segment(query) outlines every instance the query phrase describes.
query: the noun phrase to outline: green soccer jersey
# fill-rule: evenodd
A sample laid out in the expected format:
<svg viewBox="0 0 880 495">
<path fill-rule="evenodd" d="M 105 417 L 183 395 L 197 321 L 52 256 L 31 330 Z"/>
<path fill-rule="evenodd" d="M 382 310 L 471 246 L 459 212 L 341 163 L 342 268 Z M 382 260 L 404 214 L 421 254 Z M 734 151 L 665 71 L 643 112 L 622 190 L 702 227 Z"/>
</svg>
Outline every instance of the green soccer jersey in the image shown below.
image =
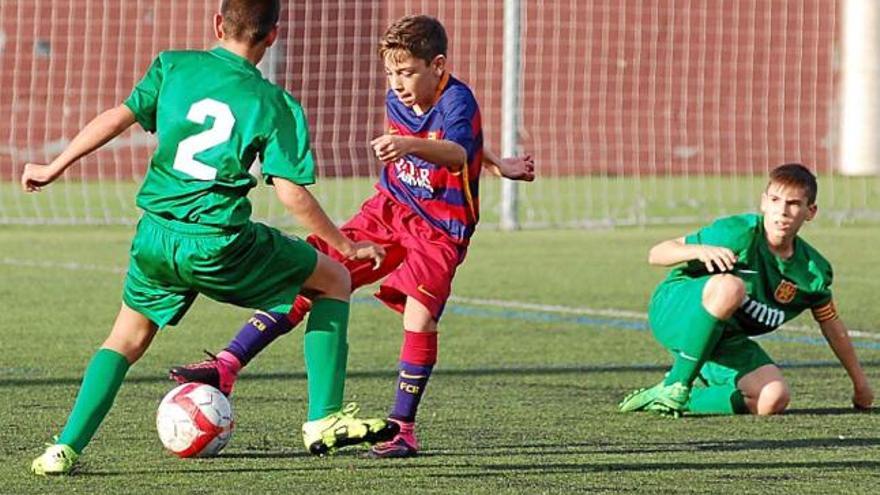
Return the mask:
<svg viewBox="0 0 880 495">
<path fill-rule="evenodd" d="M 246 195 L 258 182 L 248 171 L 257 156 L 262 161 L 262 172 L 269 182 L 275 176 L 302 185 L 314 184 L 314 165 L 309 143 L 306 119 L 300 104 L 282 89 L 263 78 L 257 68 L 247 60 L 221 47 L 208 51 L 170 51 L 160 53 L 124 103 L 134 114 L 138 122 L 146 131 L 157 134 L 158 144 L 137 197 L 137 205 L 146 211 L 168 219 L 223 228 L 236 228 L 249 221 L 251 205 Z"/>
<path fill-rule="evenodd" d="M 765 238 L 762 216 L 754 214 L 742 214 L 719 219 L 685 238 L 687 244 L 702 244 L 727 247 L 738 257 L 733 274 L 745 281 L 746 297 L 731 319 L 727 322 L 732 329 L 751 335 L 758 335 L 773 331 L 782 324 L 794 318 L 806 309 L 812 309 L 817 319 L 825 319 L 824 315 L 833 312 L 832 295 L 830 289 L 832 278 L 832 268 L 828 261 L 815 249 L 798 236 L 795 240 L 793 255 L 788 259 L 781 259 L 770 251 Z M 674 269 L 663 283 L 673 283 L 679 280 L 704 276 L 708 274 L 704 264 L 696 259 L 686 264 Z"/>
</svg>

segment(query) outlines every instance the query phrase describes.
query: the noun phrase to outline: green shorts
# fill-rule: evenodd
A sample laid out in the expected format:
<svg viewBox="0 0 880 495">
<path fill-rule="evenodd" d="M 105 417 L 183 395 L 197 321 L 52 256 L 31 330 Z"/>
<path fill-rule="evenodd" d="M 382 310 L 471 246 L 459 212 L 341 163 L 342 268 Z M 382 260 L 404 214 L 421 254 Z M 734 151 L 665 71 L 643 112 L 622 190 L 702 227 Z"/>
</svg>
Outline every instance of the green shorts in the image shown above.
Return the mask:
<svg viewBox="0 0 880 495">
<path fill-rule="evenodd" d="M 711 356 L 700 370 L 700 375 L 712 386 L 730 384 L 736 386 L 741 378 L 751 372 L 763 366 L 776 364 L 759 344 L 744 334 L 725 335 L 718 343 Z"/>
<path fill-rule="evenodd" d="M 682 343 L 688 339 L 687 316 L 697 309 L 701 311 L 703 289 L 711 276 L 705 276 L 699 278 L 668 281 L 660 284 L 652 297 L 648 313 L 650 326 L 654 336 L 664 347 L 673 352 L 683 347 Z M 775 364 L 761 346 L 728 322 L 722 320 L 722 337 L 701 370 L 701 375 L 711 384 L 736 383 L 743 376 L 760 367 L 769 364 Z"/>
<path fill-rule="evenodd" d="M 304 282 L 313 272 L 317 262 L 317 252 L 303 240 L 285 235 L 275 229 L 259 223 L 250 223 L 235 231 L 171 221 L 146 213 L 140 220 L 131 247 L 129 265 L 122 298 L 126 305 L 144 315 L 160 327 L 176 324 L 187 311 L 199 293 L 218 301 L 265 311 L 287 312 Z"/>
</svg>

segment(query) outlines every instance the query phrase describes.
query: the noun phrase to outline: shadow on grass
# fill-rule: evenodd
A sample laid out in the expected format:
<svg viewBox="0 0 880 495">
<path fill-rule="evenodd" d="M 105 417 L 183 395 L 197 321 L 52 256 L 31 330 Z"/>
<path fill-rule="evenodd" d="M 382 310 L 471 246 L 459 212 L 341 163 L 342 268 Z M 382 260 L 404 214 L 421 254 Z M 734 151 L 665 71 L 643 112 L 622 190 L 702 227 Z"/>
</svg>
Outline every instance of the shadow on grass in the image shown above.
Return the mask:
<svg viewBox="0 0 880 495">
<path fill-rule="evenodd" d="M 702 471 L 745 471 L 780 470 L 789 471 L 797 469 L 803 469 L 825 474 L 830 470 L 850 471 L 857 470 L 877 470 L 880 466 L 880 461 L 769 462 L 763 461 L 749 462 L 735 462 L 731 463 L 717 462 L 698 463 L 688 462 L 659 463 L 549 463 L 473 465 L 470 472 L 425 473 L 424 476 L 442 478 L 472 478 L 492 476 L 503 477 L 528 474 L 542 475 L 555 474 L 611 472 Z"/>
<path fill-rule="evenodd" d="M 784 415 L 809 415 L 826 416 L 849 415 L 868 415 L 880 413 L 880 410 L 876 409 L 866 410 L 858 410 L 852 407 L 830 407 L 828 408 L 811 408 L 789 409 L 785 411 Z"/>
<path fill-rule="evenodd" d="M 433 462 L 425 464 L 417 459 L 402 461 L 363 462 L 348 469 L 370 471 L 396 471 L 404 466 L 411 474 L 415 470 L 424 470 L 421 476 L 444 478 L 466 478 L 492 476 L 504 477 L 530 475 L 542 476 L 573 473 L 687 471 L 767 471 L 780 470 L 784 471 L 801 470 L 825 474 L 834 470 L 850 472 L 857 470 L 875 471 L 880 468 L 880 461 L 868 460 L 836 461 L 801 461 L 789 462 L 757 460 L 753 462 L 629 462 L 625 463 L 605 462 L 553 462 L 517 463 Z M 214 466 L 206 464 L 178 469 L 156 470 L 127 470 L 89 471 L 87 468 L 77 473 L 77 477 L 104 477 L 141 475 L 158 476 L 156 475 L 259 473 L 285 473 L 309 475 L 327 472 L 328 465 L 318 462 L 307 466 L 299 465 L 280 467 L 257 466 L 253 467 Z"/>
<path fill-rule="evenodd" d="M 488 368 L 441 368 L 434 371 L 433 376 L 465 376 L 469 377 L 492 376 L 529 376 L 601 373 L 652 372 L 661 373 L 667 371 L 668 365 L 642 364 L 606 364 L 608 365 L 558 366 L 519 366 Z M 64 377 L 0 378 L 0 387 L 75 385 L 80 384 L 82 377 Z M 242 381 L 305 380 L 307 375 L 303 372 L 274 372 L 252 373 L 245 371 L 242 375 Z M 785 369 L 811 369 L 834 368 L 841 366 L 835 361 L 784 362 L 780 365 Z M 347 378 L 387 378 L 396 376 L 396 369 L 384 369 L 382 370 L 354 370 L 347 373 Z M 163 372 L 153 376 L 131 376 L 126 378 L 126 383 L 157 383 L 166 382 L 171 383 Z M 880 361 L 870 361 L 861 363 L 865 367 L 880 366 Z"/>
<path fill-rule="evenodd" d="M 501 456 L 606 455 L 654 455 L 659 453 L 704 452 L 718 453 L 748 451 L 780 451 L 798 449 L 838 449 L 876 447 L 880 446 L 880 438 L 844 438 L 831 437 L 823 438 L 776 440 L 755 439 L 749 440 L 673 442 L 658 442 L 631 444 L 603 443 L 599 441 L 559 443 L 485 445 L 476 450 L 444 451 L 435 455 L 450 457 L 465 457 L 485 455 Z"/>
</svg>

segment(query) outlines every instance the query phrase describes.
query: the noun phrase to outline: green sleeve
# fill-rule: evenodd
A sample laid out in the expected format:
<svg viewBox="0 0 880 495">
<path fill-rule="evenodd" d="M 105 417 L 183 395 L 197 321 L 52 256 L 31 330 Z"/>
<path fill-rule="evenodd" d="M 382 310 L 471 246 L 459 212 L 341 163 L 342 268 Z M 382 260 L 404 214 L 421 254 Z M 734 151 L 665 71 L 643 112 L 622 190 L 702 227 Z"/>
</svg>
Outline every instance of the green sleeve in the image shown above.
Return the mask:
<svg viewBox="0 0 880 495">
<path fill-rule="evenodd" d="M 282 178 L 299 185 L 309 185 L 315 183 L 314 159 L 311 151 L 307 121 L 301 105 L 289 95 L 285 93 L 283 107 L 279 109 L 274 129 L 269 136 L 261 153 L 262 172 L 267 182 L 271 183 L 274 177 Z"/>
<path fill-rule="evenodd" d="M 759 232 L 757 228 L 760 218 L 756 215 L 737 215 L 718 219 L 712 223 L 685 237 L 685 243 L 690 244 L 702 244 L 728 248 L 735 253 L 739 253 L 748 248 L 751 244 L 754 238 Z"/>
<path fill-rule="evenodd" d="M 812 307 L 821 307 L 826 305 L 833 300 L 831 289 L 833 278 L 833 271 L 830 263 L 821 258 L 818 260 L 810 260 L 808 269 L 817 275 L 815 283 L 818 285 L 816 292 L 817 292 L 816 300 Z"/>
<path fill-rule="evenodd" d="M 152 133 L 156 132 L 156 120 L 158 99 L 163 79 L 163 70 L 160 53 L 154 60 L 144 76 L 141 80 L 134 88 L 129 96 L 124 103 L 134 114 L 138 123 L 147 131 Z"/>
</svg>

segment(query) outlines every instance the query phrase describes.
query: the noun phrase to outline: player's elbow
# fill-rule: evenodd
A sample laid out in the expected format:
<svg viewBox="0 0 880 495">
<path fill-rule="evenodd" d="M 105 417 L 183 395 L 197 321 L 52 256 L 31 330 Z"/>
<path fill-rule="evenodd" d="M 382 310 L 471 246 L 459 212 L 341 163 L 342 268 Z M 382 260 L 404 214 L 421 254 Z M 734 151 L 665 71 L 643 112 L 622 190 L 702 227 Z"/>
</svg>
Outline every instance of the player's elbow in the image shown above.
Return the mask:
<svg viewBox="0 0 880 495">
<path fill-rule="evenodd" d="M 447 152 L 447 161 L 450 167 L 454 170 L 458 170 L 467 165 L 468 159 L 467 152 L 463 146 L 453 141 L 447 141 L 449 148 Z"/>
<path fill-rule="evenodd" d="M 648 255 L 648 261 L 649 265 L 656 266 L 665 266 L 662 255 L 662 243 L 654 246 L 649 250 Z"/>
<path fill-rule="evenodd" d="M 287 210 L 295 213 L 302 209 L 307 209 L 311 202 L 312 196 L 305 187 L 294 183 L 287 180 L 275 177 L 273 181 L 277 197 Z"/>
<path fill-rule="evenodd" d="M 464 148 L 459 145 L 455 145 L 457 146 L 456 155 L 456 163 L 459 163 L 463 165 L 467 164 L 468 158 L 467 153 Z"/>
<path fill-rule="evenodd" d="M 116 134 L 121 133 L 136 122 L 136 117 L 129 107 L 123 104 L 121 104 L 104 112 L 107 121 Z"/>
</svg>

